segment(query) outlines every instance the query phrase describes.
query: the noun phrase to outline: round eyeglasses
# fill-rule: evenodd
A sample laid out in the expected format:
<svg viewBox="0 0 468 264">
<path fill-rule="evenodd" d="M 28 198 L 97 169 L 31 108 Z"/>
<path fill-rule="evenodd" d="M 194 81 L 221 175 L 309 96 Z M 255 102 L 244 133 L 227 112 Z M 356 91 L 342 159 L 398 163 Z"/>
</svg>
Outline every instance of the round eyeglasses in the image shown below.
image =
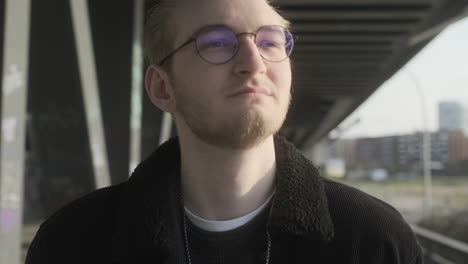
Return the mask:
<svg viewBox="0 0 468 264">
<path fill-rule="evenodd" d="M 239 49 L 239 36 L 248 34 L 254 35 L 256 45 L 262 58 L 272 62 L 280 62 L 288 58 L 293 49 L 294 43 L 294 38 L 290 31 L 281 26 L 263 26 L 258 29 L 256 33 L 246 32 L 235 34 L 229 27 L 222 25 L 204 27 L 200 30 L 191 38 L 181 45 L 160 61 L 159 65 L 163 65 L 171 56 L 193 41 L 196 41 L 196 48 L 199 55 L 202 59 L 209 63 L 217 65 L 226 63 L 235 57 Z"/>
</svg>

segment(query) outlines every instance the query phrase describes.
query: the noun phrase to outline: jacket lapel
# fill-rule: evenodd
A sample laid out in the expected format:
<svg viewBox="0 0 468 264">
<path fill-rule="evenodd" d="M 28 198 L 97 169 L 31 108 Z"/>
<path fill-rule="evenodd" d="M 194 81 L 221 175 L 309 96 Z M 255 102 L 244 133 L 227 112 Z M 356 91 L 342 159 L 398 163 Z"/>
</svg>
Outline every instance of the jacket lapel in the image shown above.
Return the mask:
<svg viewBox="0 0 468 264">
<path fill-rule="evenodd" d="M 275 149 L 277 162 L 276 193 L 273 203 L 272 211 L 269 223 L 269 228 L 271 232 L 276 232 L 287 233 L 315 240 L 329 241 L 333 236 L 334 232 L 333 226 L 328 208 L 328 202 L 325 191 L 323 181 L 317 169 L 291 144 L 282 137 L 276 135 L 275 140 Z"/>
</svg>

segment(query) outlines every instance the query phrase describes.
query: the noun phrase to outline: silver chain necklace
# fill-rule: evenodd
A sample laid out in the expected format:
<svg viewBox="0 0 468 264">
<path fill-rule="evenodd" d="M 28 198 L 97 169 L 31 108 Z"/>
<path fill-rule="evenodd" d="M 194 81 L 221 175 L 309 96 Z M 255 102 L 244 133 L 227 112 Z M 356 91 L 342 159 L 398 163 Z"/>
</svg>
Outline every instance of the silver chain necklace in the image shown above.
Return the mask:
<svg viewBox="0 0 468 264">
<path fill-rule="evenodd" d="M 189 245 L 187 228 L 186 217 L 184 210 L 183 211 L 183 220 L 184 236 L 186 253 L 188 264 L 192 264 L 191 259 L 190 249 Z M 266 253 L 265 264 L 269 264 L 270 255 L 271 245 L 271 239 L 270 235 L 268 231 L 266 231 L 267 239 L 267 246 Z M 182 210 L 183 208 L 183 203 L 182 196 L 181 194 Z"/>
</svg>

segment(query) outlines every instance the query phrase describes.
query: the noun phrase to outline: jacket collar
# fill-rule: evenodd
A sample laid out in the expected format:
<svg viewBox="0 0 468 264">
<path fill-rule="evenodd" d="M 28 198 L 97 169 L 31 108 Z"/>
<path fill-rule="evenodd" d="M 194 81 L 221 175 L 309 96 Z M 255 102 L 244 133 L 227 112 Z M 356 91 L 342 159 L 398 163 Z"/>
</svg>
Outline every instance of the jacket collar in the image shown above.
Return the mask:
<svg viewBox="0 0 468 264">
<path fill-rule="evenodd" d="M 181 206 L 179 194 L 180 149 L 178 138 L 173 138 L 161 146 L 136 168 L 129 180 L 122 185 L 124 189 L 120 198 L 120 207 L 116 217 L 115 231 L 113 239 L 113 254 L 114 260 L 132 260 L 154 256 L 155 249 L 160 254 L 180 258 L 184 256 L 183 251 L 175 254 L 169 254 L 174 250 L 183 249 L 181 227 Z M 287 233 L 313 240 L 327 241 L 332 238 L 334 232 L 323 182 L 318 171 L 295 147 L 280 136 L 275 136 L 275 149 L 277 162 L 276 183 L 276 191 L 273 201 L 268 227 L 271 233 Z M 170 262 L 183 263 L 180 259 L 175 259 Z"/>
</svg>

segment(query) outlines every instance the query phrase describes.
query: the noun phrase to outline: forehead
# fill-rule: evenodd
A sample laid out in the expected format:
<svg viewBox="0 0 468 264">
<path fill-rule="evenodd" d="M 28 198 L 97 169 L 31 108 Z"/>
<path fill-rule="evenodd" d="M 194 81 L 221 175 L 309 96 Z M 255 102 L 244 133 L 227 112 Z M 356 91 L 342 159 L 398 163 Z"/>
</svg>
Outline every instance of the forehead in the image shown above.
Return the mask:
<svg viewBox="0 0 468 264">
<path fill-rule="evenodd" d="M 260 27 L 266 25 L 277 25 L 286 26 L 287 22 L 264 0 L 199 0 L 195 1 L 191 0 L 185 0 L 179 5 L 175 11 L 172 22 L 177 25 L 174 29 L 178 30 L 175 35 L 177 40 L 185 39 L 199 29 L 207 25 L 222 24 L 226 25 L 238 32 L 251 32 L 256 30 Z"/>
</svg>

